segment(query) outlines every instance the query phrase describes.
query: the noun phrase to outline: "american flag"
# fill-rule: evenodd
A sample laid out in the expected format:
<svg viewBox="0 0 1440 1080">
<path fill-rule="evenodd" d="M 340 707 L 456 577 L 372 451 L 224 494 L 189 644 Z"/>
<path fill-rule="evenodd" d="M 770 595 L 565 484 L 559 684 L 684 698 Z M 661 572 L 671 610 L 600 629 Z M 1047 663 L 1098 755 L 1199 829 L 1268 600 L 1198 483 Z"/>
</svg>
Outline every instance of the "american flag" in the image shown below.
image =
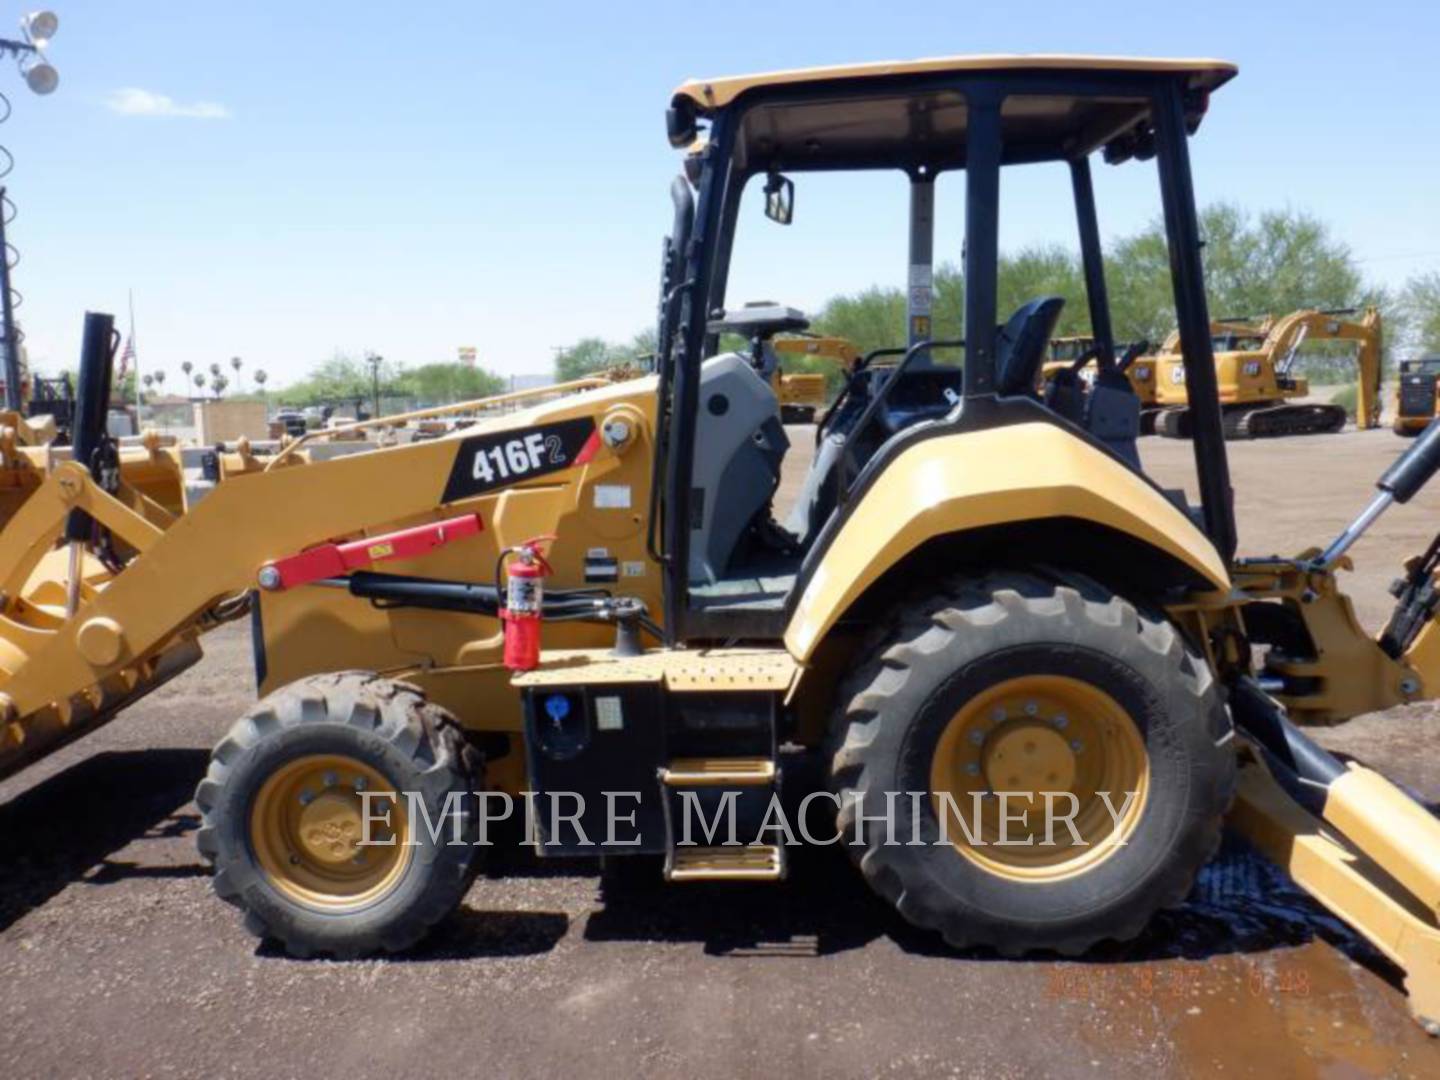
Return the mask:
<svg viewBox="0 0 1440 1080">
<path fill-rule="evenodd" d="M 135 355 L 133 336 L 127 338 L 125 346 L 121 354 L 117 381 L 123 380 L 129 369 L 130 364 L 134 361 Z"/>
</svg>

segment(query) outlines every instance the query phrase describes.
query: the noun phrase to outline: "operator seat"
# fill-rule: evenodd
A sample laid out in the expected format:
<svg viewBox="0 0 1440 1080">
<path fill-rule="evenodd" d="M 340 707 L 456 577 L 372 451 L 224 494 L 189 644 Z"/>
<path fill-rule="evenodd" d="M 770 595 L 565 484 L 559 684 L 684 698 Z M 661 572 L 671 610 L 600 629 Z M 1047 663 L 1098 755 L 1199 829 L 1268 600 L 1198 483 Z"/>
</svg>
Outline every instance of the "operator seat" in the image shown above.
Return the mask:
<svg viewBox="0 0 1440 1080">
<path fill-rule="evenodd" d="M 1049 296 L 1030 301 L 1020 307 L 999 331 L 996 342 L 996 392 L 1000 396 L 1033 395 L 1036 390 L 1041 364 L 1065 303 L 1063 297 Z"/>
<path fill-rule="evenodd" d="M 1003 395 L 1034 393 L 1040 365 L 1064 304 L 1062 297 L 1044 297 L 1025 304 L 999 330 L 997 336 L 997 392 Z M 848 444 L 856 432 L 831 429 L 820 441 L 800 495 L 785 525 L 802 547 L 812 542 L 835 509 Z M 885 429 L 889 438 L 919 422 L 938 422 L 939 417 L 932 412 L 918 410 L 908 417 L 892 417 Z M 869 456 L 862 445 L 855 455 L 854 468 L 862 470 Z M 944 412 L 951 412 L 948 396 L 941 399 Z M 920 376 L 922 372 L 910 372 L 910 376 Z"/>
</svg>

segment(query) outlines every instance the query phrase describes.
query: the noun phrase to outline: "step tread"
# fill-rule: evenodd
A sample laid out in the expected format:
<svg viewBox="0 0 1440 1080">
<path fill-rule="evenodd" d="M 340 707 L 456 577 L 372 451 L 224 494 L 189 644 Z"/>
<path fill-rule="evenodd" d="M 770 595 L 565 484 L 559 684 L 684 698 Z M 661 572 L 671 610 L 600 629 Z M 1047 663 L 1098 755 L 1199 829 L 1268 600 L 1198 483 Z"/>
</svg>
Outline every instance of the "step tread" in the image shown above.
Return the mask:
<svg viewBox="0 0 1440 1080">
<path fill-rule="evenodd" d="M 775 762 L 770 757 L 699 757 L 674 759 L 662 770 L 661 779 L 667 786 L 726 786 L 767 785 L 773 783 L 777 772 Z"/>
<path fill-rule="evenodd" d="M 698 880 L 775 880 L 783 876 L 784 868 L 783 850 L 776 845 L 757 844 L 737 846 L 694 847 L 676 847 L 667 875 L 671 881 Z"/>
</svg>

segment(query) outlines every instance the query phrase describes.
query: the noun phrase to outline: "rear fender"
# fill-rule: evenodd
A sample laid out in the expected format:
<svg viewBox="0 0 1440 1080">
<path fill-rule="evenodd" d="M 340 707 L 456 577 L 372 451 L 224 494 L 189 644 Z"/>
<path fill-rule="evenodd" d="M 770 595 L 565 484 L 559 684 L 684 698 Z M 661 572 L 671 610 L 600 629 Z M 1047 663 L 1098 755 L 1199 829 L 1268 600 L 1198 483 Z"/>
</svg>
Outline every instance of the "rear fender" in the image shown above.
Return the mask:
<svg viewBox="0 0 1440 1080">
<path fill-rule="evenodd" d="M 1009 524 L 1056 522 L 1053 563 L 1064 565 L 1066 538 L 1061 519 L 1090 523 L 1130 538 L 1162 554 L 1214 589 L 1229 590 L 1227 567 L 1206 535 L 1167 497 L 1113 457 L 1052 423 L 1030 422 L 920 439 L 901 452 L 864 491 L 809 573 L 784 634 L 786 647 L 798 661 L 808 662 L 834 625 L 883 575 L 923 545 L 938 538 Z"/>
</svg>

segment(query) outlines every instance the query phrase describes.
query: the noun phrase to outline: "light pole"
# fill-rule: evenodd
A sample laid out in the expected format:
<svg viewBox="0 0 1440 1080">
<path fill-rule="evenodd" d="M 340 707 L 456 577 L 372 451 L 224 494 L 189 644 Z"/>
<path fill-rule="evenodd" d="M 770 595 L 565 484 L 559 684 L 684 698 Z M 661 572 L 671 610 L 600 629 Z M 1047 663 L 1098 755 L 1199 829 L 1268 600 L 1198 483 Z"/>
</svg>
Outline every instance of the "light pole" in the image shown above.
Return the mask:
<svg viewBox="0 0 1440 1080">
<path fill-rule="evenodd" d="M 50 94 L 57 88 L 59 80 L 57 71 L 44 56 L 44 51 L 58 29 L 58 18 L 50 11 L 38 11 L 24 17 L 20 22 L 25 41 L 0 38 L 0 56 L 13 55 L 30 91 L 40 95 Z M 0 315 L 4 324 L 0 331 L 0 344 L 4 350 L 3 372 L 5 386 L 4 407 L 17 412 L 23 409 L 19 350 L 20 336 L 14 321 L 14 298 L 10 280 L 11 250 L 5 231 L 6 218 L 13 218 L 13 213 L 6 213 L 8 197 L 4 188 L 0 188 Z"/>
<path fill-rule="evenodd" d="M 380 385 L 379 378 L 381 365 L 383 364 L 383 357 L 371 352 L 366 359 L 371 368 L 372 378 L 373 412 L 372 419 L 378 418 L 380 414 Z"/>
</svg>

